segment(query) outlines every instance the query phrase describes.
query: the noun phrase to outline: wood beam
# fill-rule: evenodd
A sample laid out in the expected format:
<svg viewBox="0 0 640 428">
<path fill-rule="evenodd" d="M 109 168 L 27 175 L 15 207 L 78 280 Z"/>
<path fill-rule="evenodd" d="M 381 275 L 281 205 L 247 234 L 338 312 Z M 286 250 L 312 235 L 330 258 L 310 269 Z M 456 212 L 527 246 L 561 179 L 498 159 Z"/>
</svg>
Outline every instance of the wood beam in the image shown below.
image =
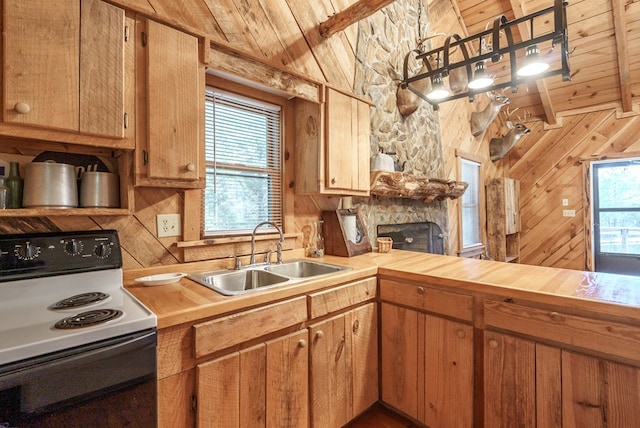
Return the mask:
<svg viewBox="0 0 640 428">
<path fill-rule="evenodd" d="M 386 6 L 394 2 L 396 0 L 359 0 L 344 10 L 333 15 L 323 22 L 319 24 L 319 30 L 321 37 L 328 38 L 334 34 L 363 19 L 371 15 Z"/>
<path fill-rule="evenodd" d="M 624 112 L 629 112 L 633 110 L 629 60 L 628 52 L 627 27 L 625 16 L 625 1 L 621 0 L 611 0 L 616 44 L 616 49 L 618 60 L 618 65 L 620 85 L 620 92 L 622 108 Z"/>
<path fill-rule="evenodd" d="M 550 125 L 557 125 L 557 120 L 555 111 L 545 80 L 536 80 L 536 84 L 545 116 L 545 121 Z M 515 17 L 517 19 L 527 15 L 527 12 L 523 0 L 509 0 Z M 526 35 L 530 34 L 530 26 L 529 21 L 526 21 L 517 25 L 518 29 L 522 38 L 525 39 Z"/>
</svg>

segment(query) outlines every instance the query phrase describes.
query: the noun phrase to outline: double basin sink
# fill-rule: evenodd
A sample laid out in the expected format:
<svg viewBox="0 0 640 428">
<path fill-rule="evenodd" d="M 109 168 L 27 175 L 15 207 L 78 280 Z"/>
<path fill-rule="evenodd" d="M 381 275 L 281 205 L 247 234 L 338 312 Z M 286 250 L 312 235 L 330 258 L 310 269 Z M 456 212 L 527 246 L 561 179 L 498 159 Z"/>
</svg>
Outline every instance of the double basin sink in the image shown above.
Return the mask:
<svg viewBox="0 0 640 428">
<path fill-rule="evenodd" d="M 305 260 L 293 260 L 279 264 L 270 264 L 250 266 L 237 270 L 220 270 L 197 273 L 188 275 L 189 278 L 207 287 L 224 295 L 237 295 L 283 285 L 289 284 L 303 280 L 348 270 L 352 268 Z"/>
</svg>

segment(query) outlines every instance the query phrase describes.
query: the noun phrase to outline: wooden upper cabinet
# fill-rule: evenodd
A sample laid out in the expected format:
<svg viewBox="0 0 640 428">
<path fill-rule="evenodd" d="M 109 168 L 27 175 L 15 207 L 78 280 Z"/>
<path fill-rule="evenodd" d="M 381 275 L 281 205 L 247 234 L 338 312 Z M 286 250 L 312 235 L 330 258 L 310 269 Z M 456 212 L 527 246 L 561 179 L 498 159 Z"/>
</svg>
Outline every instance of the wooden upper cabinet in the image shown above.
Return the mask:
<svg viewBox="0 0 640 428">
<path fill-rule="evenodd" d="M 53 2 L 42 0 L 5 0 L 3 4 L 4 10 L 4 25 L 3 74 L 4 78 L 3 109 L 3 122 L 117 138 L 125 138 L 125 14 L 122 9 L 98 0 L 68 0 Z"/>
<path fill-rule="evenodd" d="M 145 81 L 146 92 L 142 101 L 138 105 L 146 110 L 146 126 L 140 126 L 137 142 L 136 171 L 136 184 L 141 185 L 193 188 L 204 187 L 204 85 L 205 73 L 204 66 L 199 59 L 198 38 L 156 22 L 148 20 L 139 22 L 142 34 L 140 47 L 144 52 L 140 54 L 146 74 L 138 79 Z"/>
<path fill-rule="evenodd" d="M 325 183 L 327 189 L 348 190 L 368 194 L 370 182 L 369 172 L 370 160 L 370 122 L 369 105 L 359 100 L 331 88 L 327 88 L 325 108 L 326 112 L 326 155 L 327 159 Z"/>
<path fill-rule="evenodd" d="M 354 195 L 365 196 L 369 195 L 370 179 L 370 105 L 365 101 L 326 86 L 325 91 L 325 103 L 319 104 L 296 98 L 295 108 L 296 126 L 296 193 L 302 194 Z"/>
</svg>

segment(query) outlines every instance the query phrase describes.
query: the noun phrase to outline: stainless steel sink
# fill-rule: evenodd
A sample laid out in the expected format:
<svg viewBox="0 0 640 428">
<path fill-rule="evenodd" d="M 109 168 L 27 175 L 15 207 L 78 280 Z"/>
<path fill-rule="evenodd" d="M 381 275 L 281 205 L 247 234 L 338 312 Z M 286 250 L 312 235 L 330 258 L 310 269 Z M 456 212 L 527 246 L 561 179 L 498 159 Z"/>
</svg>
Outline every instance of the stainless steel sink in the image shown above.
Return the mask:
<svg viewBox="0 0 640 428">
<path fill-rule="evenodd" d="M 237 295 L 281 285 L 289 284 L 319 276 L 350 270 L 352 268 L 305 260 L 293 260 L 281 264 L 257 265 L 252 265 L 239 270 L 220 270 L 197 273 L 188 275 L 189 278 L 203 285 L 224 295 Z"/>
<path fill-rule="evenodd" d="M 257 290 L 288 282 L 290 278 L 259 269 L 245 269 L 247 270 L 229 271 L 230 270 L 205 272 L 197 274 L 192 274 L 187 276 L 195 281 L 224 295 L 235 295 Z"/>
<path fill-rule="evenodd" d="M 350 269 L 344 267 L 317 262 L 302 260 L 297 260 L 275 265 L 270 265 L 264 268 L 266 270 L 278 274 L 293 278 L 308 278 L 333 273 Z"/>
</svg>

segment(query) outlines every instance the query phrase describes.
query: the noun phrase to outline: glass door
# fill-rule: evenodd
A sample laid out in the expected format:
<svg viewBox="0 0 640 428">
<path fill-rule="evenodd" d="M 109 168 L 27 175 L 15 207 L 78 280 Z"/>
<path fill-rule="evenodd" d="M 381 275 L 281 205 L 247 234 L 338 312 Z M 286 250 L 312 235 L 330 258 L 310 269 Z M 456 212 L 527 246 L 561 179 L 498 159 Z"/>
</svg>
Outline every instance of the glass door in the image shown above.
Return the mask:
<svg viewBox="0 0 640 428">
<path fill-rule="evenodd" d="M 595 271 L 634 275 L 640 275 L 640 159 L 622 160 L 592 163 L 593 210 L 594 252 Z"/>
</svg>

